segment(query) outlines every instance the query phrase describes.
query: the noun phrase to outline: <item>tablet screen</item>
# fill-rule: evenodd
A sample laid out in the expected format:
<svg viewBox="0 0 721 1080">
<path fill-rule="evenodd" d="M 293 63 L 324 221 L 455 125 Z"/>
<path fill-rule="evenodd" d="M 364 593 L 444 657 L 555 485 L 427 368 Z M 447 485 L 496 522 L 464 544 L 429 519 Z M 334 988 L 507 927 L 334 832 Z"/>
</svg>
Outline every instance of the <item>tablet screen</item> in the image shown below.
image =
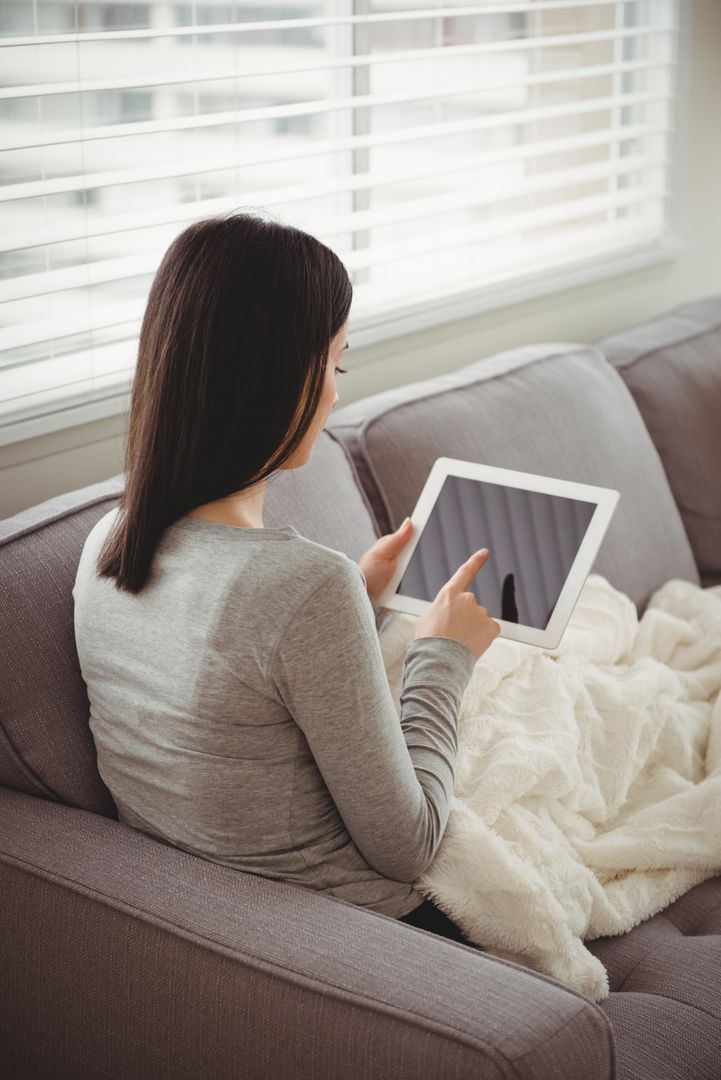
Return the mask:
<svg viewBox="0 0 721 1080">
<path fill-rule="evenodd" d="M 594 502 L 502 485 L 465 477 L 447 476 L 409 563 L 397 587 L 397 593 L 430 602 L 461 564 L 483 546 L 490 550 L 489 558 L 468 587 L 479 603 L 486 607 L 491 617 L 540 629 L 546 628 L 597 506 Z"/>
</svg>

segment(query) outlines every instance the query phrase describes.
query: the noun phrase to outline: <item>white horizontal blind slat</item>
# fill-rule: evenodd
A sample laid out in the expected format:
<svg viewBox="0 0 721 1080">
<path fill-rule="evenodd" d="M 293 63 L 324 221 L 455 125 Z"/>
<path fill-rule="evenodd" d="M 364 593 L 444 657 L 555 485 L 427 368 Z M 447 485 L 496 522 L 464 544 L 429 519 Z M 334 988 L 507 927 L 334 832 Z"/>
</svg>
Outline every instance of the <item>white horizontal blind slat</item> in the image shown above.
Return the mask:
<svg viewBox="0 0 721 1080">
<path fill-rule="evenodd" d="M 413 62 L 424 59 L 448 61 L 465 56 L 477 56 L 503 52 L 533 51 L 541 42 L 545 49 L 554 46 L 608 42 L 620 39 L 649 37 L 660 32 L 652 27 L 616 31 L 596 31 L 580 34 L 559 35 L 474 45 L 449 46 L 441 48 L 416 49 L 348 57 L 302 65 L 294 64 L 277 68 L 261 67 L 257 70 L 240 72 L 231 70 L 220 72 L 214 69 L 190 73 L 181 70 L 165 75 L 148 75 L 141 80 L 136 77 L 122 79 L 108 78 L 85 80 L 77 79 L 64 82 L 35 84 L 0 88 L 0 100 L 114 90 L 132 90 L 175 85 L 186 83 L 210 83 L 238 79 L 316 72 L 321 68 L 327 70 L 352 68 L 383 64 Z M 675 27 L 667 27 L 662 33 L 675 34 Z"/>
<path fill-rule="evenodd" d="M 204 4 L 192 5 L 199 25 L 173 25 L 185 9 L 166 0 L 155 0 L 148 27 L 69 33 L 17 33 L 0 40 L 5 120 L 0 127 L 5 183 L 0 186 L 0 443 L 36 412 L 55 413 L 117 395 L 132 373 L 147 289 L 165 248 L 184 225 L 209 214 L 260 207 L 311 232 L 339 253 L 354 282 L 353 316 L 380 326 L 424 296 L 426 309 L 467 291 L 470 281 L 481 291 L 577 262 L 661 251 L 666 239 L 678 45 L 676 0 L 571 0 L 354 13 L 351 0 L 328 16 L 288 17 L 220 24 L 202 23 Z M 37 69 L 18 60 L 32 45 L 57 58 Z M 363 51 L 349 54 L 350 31 L 363 29 Z M 321 36 L 286 39 L 287 30 Z M 123 7 L 96 0 L 98 10 Z M 37 50 L 38 65 L 51 55 Z"/>
<path fill-rule="evenodd" d="M 428 237 L 415 238 L 402 246 L 396 243 L 388 246 L 356 249 L 346 257 L 347 269 L 357 269 L 405 259 L 420 252 L 430 252 L 466 244 L 478 239 L 486 239 L 521 229 L 527 230 L 587 216 L 612 207 L 644 205 L 666 193 L 652 188 L 637 187 L 613 194 L 574 200 L 555 207 L 523 213 L 509 214 L 497 221 Z M 96 265 L 86 271 L 96 284 L 101 281 L 125 280 L 130 273 L 152 273 L 158 261 L 157 256 L 137 257 L 132 264 L 119 268 L 121 272 L 114 275 L 114 269 Z M 50 340 L 47 328 L 31 324 L 0 332 L 0 350 Z M 56 324 L 53 336 L 55 340 L 83 333 L 87 328 L 84 321 L 68 318 L 61 324 Z M 128 305 L 113 311 L 112 320 L 103 324 L 108 327 L 129 321 L 127 313 L 138 310 L 133 306 Z M 332 235 L 332 229 L 326 235 L 319 229 L 319 237 L 324 240 Z"/>
<path fill-rule="evenodd" d="M 253 21 L 247 20 L 233 22 L 179 26 L 156 29 L 149 28 L 53 35 L 25 35 L 21 37 L 0 37 L 0 47 L 45 44 L 104 42 L 115 40 L 144 40 L 159 37 L 174 37 L 256 32 L 260 30 L 281 30 L 291 28 L 322 28 L 337 25 L 358 25 L 400 21 L 425 20 L 477 14 L 487 16 L 497 14 L 528 12 L 536 13 L 573 8 L 613 6 L 618 0 L 531 0 L 531 3 L 513 3 L 474 5 L 463 7 L 437 8 L 356 15 L 347 14 L 335 17 L 293 18 L 278 20 Z M 624 0 L 628 4 L 638 3 L 642 0 Z"/>
<path fill-rule="evenodd" d="M 561 241 L 554 241 L 553 251 L 549 251 L 548 240 L 528 245 L 527 254 L 529 266 L 545 268 L 552 264 L 554 255 L 560 257 L 571 251 L 582 251 L 587 262 L 605 253 L 615 253 L 642 245 L 652 237 L 653 233 L 647 226 L 638 225 L 633 228 L 621 227 L 617 221 L 613 227 L 601 226 L 590 227 L 567 236 Z M 124 381 L 130 378 L 134 361 L 135 340 L 140 323 L 141 305 L 135 305 L 136 317 L 135 324 L 120 316 L 130 312 L 119 312 L 118 325 L 128 328 L 127 336 L 122 340 L 106 346 L 95 347 L 92 351 L 97 367 L 97 377 L 108 379 L 113 389 L 118 390 L 114 377 L 120 375 Z M 13 369 L 6 377 L 8 387 L 15 401 L 36 397 L 46 402 L 52 393 L 47 376 L 52 370 L 52 361 L 47 361 L 44 378 L 36 379 L 38 364 Z M 78 352 L 62 358 L 67 361 L 64 371 L 68 384 L 72 383 L 83 393 L 92 391 L 92 381 L 84 378 L 82 373 L 91 353 Z M 423 303 L 429 298 L 426 294 L 418 302 Z M 32 404 L 27 415 L 32 415 Z"/>
<path fill-rule="evenodd" d="M 381 135 L 353 136 L 328 142 L 317 142 L 268 157 L 254 157 L 253 164 L 269 163 L 280 164 L 303 158 L 316 157 L 351 149 L 368 148 L 467 132 L 484 130 L 556 117 L 579 116 L 587 113 L 669 100 L 669 94 L 639 94 L 585 100 L 582 104 L 551 106 L 538 109 L 526 109 L 478 119 L 422 125 L 406 130 L 396 130 Z M 8 202 L 54 194 L 193 175 L 236 169 L 238 164 L 237 154 L 229 152 L 198 166 L 197 161 L 179 162 L 148 169 L 139 168 L 67 177 L 0 187 L 0 202 Z"/>
<path fill-rule="evenodd" d="M 660 168 L 667 164 L 665 159 L 654 159 L 649 156 L 637 155 L 619 159 L 611 164 L 607 162 L 549 173 L 497 190 L 485 191 L 475 187 L 415 200 L 403 206 L 383 211 L 359 211 L 329 220 L 319 219 L 316 227 L 318 235 L 325 239 L 344 232 L 355 232 L 394 222 L 431 215 L 460 207 L 491 205 L 537 191 L 559 188 L 651 168 Z M 156 269 L 165 246 L 172 240 L 175 230 L 172 226 L 162 248 L 129 258 L 95 262 L 89 266 L 79 266 L 68 270 L 50 271 L 0 282 L 0 303 L 102 282 L 120 281 L 132 276 L 151 273 Z M 567 204 L 569 199 L 561 193 Z"/>
<path fill-rule="evenodd" d="M 348 269 L 357 269 L 407 259 L 414 255 L 459 247 L 483 239 L 487 239 L 522 228 L 527 230 L 588 216 L 611 207 L 638 205 L 645 205 L 659 194 L 653 189 L 639 187 L 611 195 L 590 197 L 547 209 L 509 215 L 496 222 L 463 228 L 441 235 L 416 237 L 401 245 L 377 246 L 371 249 L 358 249 L 346 256 L 345 262 Z M 33 325 L 0 332 L 0 350 L 11 347 L 50 339 L 47 330 Z M 112 320 L 106 326 L 122 325 L 138 315 L 141 305 L 127 304 L 113 310 Z M 63 332 L 54 334 L 55 339 L 78 335 L 86 329 L 84 322 L 67 318 L 62 324 Z"/>
<path fill-rule="evenodd" d="M 83 141 L 85 142 L 142 135 L 154 135 L 196 128 L 205 128 L 270 119 L 281 119 L 346 109 L 357 110 L 378 106 L 431 100 L 436 101 L 473 94 L 490 93 L 517 86 L 515 80 L 504 80 L 479 87 L 461 86 L 443 90 L 434 89 L 394 95 L 361 95 L 330 100 L 304 102 L 201 115 L 188 115 L 172 120 L 138 122 L 62 131 L 34 137 L 37 141 L 0 142 L 0 151 L 26 149 Z M 525 86 L 537 86 L 596 77 L 605 74 L 621 74 L 625 72 L 649 70 L 669 66 L 670 61 L 632 61 L 575 68 L 528 76 Z"/>
<path fill-rule="evenodd" d="M 507 147 L 480 155 L 467 155 L 454 158 L 451 164 L 442 163 L 434 168 L 385 174 L 377 172 L 344 176 L 340 180 L 313 182 L 244 192 L 244 202 L 249 205 L 261 205 L 265 207 L 335 194 L 343 194 L 415 180 L 422 180 L 504 162 L 525 161 L 561 152 L 603 145 L 622 140 L 640 142 L 645 136 L 666 134 L 668 127 L 638 124 L 591 132 L 558 139 Z M 37 238 L 29 238 L 27 232 L 14 235 L 10 231 L 0 238 L 0 253 L 26 248 L 78 241 L 86 237 L 106 235 L 170 223 L 189 223 L 202 217 L 225 213 L 238 205 L 237 197 L 225 197 L 192 202 L 167 209 L 155 208 L 150 211 L 133 211 L 116 218 L 97 218 L 81 232 L 44 229 Z"/>
<path fill-rule="evenodd" d="M 5 398 L 4 418 L 0 426 L 0 445 L 44 433 L 49 423 L 55 431 L 69 412 L 79 423 L 127 410 L 135 360 L 136 329 L 125 339 L 106 346 L 97 346 L 89 353 L 68 354 L 62 358 L 61 381 L 57 381 L 57 361 L 51 361 L 16 369 L 8 373 L 14 384 Z M 619 229 L 618 224 L 610 229 L 598 226 L 593 230 L 579 230 L 555 245 L 553 254 L 575 262 L 573 278 L 568 284 L 579 285 L 580 278 L 594 280 L 601 259 L 612 259 L 622 273 L 624 267 L 649 265 L 663 255 L 664 250 L 674 253 L 674 243 L 652 245 L 653 231 L 640 227 Z M 513 286 L 515 271 L 507 266 L 494 269 L 493 276 L 467 283 L 470 287 L 462 298 L 458 291 L 437 290 L 431 298 L 427 293 L 416 297 L 416 303 L 406 307 L 405 318 L 418 319 L 421 309 L 426 316 L 431 302 L 438 306 L 450 299 L 468 301 L 479 287 L 494 285 L 500 293 L 504 286 Z M 548 276 L 549 252 L 546 245 L 528 245 L 526 252 L 530 295 L 542 294 Z M 392 309 L 377 302 L 374 306 L 375 318 L 384 321 Z M 358 291 L 365 303 L 365 287 L 361 286 Z"/>
</svg>

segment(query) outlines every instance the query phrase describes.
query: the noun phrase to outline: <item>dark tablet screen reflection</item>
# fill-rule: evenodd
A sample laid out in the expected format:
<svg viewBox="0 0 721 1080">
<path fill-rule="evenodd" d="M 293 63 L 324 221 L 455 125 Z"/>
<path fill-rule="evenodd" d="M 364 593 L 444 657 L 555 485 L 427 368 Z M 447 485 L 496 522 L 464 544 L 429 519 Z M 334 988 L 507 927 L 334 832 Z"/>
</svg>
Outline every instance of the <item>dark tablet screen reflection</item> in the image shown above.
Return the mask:
<svg viewBox="0 0 721 1080">
<path fill-rule="evenodd" d="M 546 629 L 564 584 L 596 509 L 596 503 L 456 476 L 447 476 L 422 535 L 397 589 L 400 594 L 431 602 L 448 579 L 471 554 L 483 547 L 489 547 L 489 558 L 468 587 L 493 617 L 539 629 Z"/>
</svg>

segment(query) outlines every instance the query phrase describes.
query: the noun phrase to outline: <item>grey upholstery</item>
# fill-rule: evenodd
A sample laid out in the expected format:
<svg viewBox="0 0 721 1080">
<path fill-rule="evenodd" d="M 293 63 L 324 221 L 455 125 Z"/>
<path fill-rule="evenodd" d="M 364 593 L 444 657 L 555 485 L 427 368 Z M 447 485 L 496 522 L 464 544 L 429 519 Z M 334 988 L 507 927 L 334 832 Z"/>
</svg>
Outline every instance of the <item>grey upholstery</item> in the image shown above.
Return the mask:
<svg viewBox="0 0 721 1080">
<path fill-rule="evenodd" d="M 679 508 L 703 582 L 708 585 L 721 583 L 721 297 L 711 296 L 677 308 L 658 319 L 649 320 L 624 332 L 606 337 L 598 344 L 605 356 L 619 372 L 629 389 L 658 450 L 669 484 Z"/>
<path fill-rule="evenodd" d="M 695 560 L 659 456 L 624 381 L 596 347 L 570 343 L 549 343 L 522 347 L 475 362 L 450 374 L 386 391 L 350 405 L 332 415 L 328 427 L 346 442 L 383 530 L 393 530 L 412 511 L 436 457 L 446 456 L 614 488 L 622 494 L 592 570 L 633 599 L 641 615 L 653 591 L 673 576 L 700 583 Z"/>
<path fill-rule="evenodd" d="M 721 1068 L 721 876 L 702 883 L 626 935 L 587 943 L 608 969 L 611 995 L 598 1005 L 544 975 L 327 896 L 206 862 L 119 823 L 95 766 L 86 695 L 74 650 L 71 589 L 82 544 L 94 522 L 118 500 L 123 474 L 43 503 L 0 523 L 2 698 L 0 702 L 0 894 L 4 921 L 0 942 L 0 1076 L 16 1080 L 227 1080 L 281 1077 L 285 1080 L 467 1080 L 720 1080 Z M 673 487 L 640 412 L 624 364 L 609 363 L 598 347 L 552 342 L 510 351 L 448 375 L 367 399 L 334 413 L 304 469 L 283 471 L 267 487 L 264 520 L 270 527 L 292 522 L 304 535 L 357 557 L 412 509 L 431 462 L 442 453 L 619 488 L 623 500 L 593 568 L 632 597 L 641 612 L 655 588 L 672 575 L 700 583 L 694 552 L 704 552 L 704 531 L 688 536 L 683 488 Z M 709 361 L 721 339 L 705 326 L 700 357 L 688 347 L 673 371 L 703 382 L 718 405 L 717 369 Z M 693 505 L 711 529 L 718 504 L 696 490 Z M 653 434 L 667 448 L 674 415 Z M 711 438 L 702 440 L 704 470 L 711 467 Z M 630 355 L 617 339 L 613 358 Z"/>
<path fill-rule="evenodd" d="M 0 1075 L 11 1080 L 236 1080 L 260 1077 L 276 1080 L 362 1080 L 454 1078 L 605 1080 L 612 1075 L 613 1036 L 601 1008 L 549 979 L 408 925 L 333 898 L 205 861 L 100 816 L 0 788 L 0 886 L 5 934 L 0 939 L 3 1003 L 0 1013 Z"/>
</svg>

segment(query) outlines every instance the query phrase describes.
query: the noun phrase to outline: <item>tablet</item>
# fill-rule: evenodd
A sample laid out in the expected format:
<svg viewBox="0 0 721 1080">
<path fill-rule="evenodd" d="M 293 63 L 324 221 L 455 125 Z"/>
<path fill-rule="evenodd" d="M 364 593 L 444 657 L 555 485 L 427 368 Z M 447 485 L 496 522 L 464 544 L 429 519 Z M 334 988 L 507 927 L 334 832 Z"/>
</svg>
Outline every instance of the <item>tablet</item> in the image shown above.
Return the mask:
<svg viewBox="0 0 721 1080">
<path fill-rule="evenodd" d="M 552 650 L 558 646 L 621 495 L 617 490 L 440 456 L 434 463 L 411 517 L 414 533 L 398 559 L 394 575 L 376 603 L 386 608 L 419 615 L 428 609 L 440 589 L 464 561 L 485 546 L 490 554 L 468 588 L 499 624 L 502 637 Z"/>
</svg>

